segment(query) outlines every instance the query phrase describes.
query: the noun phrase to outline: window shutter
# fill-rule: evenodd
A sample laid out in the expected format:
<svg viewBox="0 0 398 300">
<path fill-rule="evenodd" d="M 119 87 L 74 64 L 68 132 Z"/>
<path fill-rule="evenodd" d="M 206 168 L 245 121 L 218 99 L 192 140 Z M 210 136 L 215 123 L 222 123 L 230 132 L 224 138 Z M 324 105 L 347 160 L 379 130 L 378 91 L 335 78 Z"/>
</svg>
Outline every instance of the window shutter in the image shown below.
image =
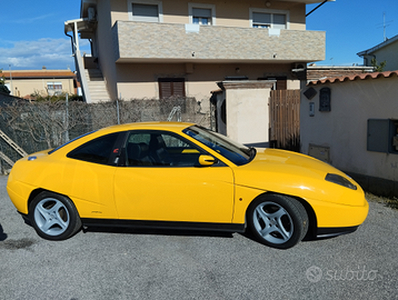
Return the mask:
<svg viewBox="0 0 398 300">
<path fill-rule="evenodd" d="M 211 9 L 195 8 L 193 8 L 192 11 L 192 13 L 194 17 L 207 18 L 211 18 Z"/>
<path fill-rule="evenodd" d="M 169 82 L 159 81 L 159 90 L 160 98 L 167 98 L 171 96 L 172 94 L 172 87 L 171 82 Z"/>
<path fill-rule="evenodd" d="M 286 27 L 286 16 L 283 14 L 274 14 L 273 17 L 273 28 L 280 29 L 285 29 Z"/>
<path fill-rule="evenodd" d="M 271 14 L 267 13 L 261 13 L 253 12 L 253 23 L 266 24 L 271 24 Z"/>
<path fill-rule="evenodd" d="M 154 22 L 159 22 L 159 16 L 158 7 L 157 5 L 153 5 L 143 4 L 134 3 L 132 4 L 133 8 L 133 20 L 137 21 Z"/>
<path fill-rule="evenodd" d="M 158 78 L 159 88 L 159 95 L 160 99 L 165 98 L 167 98 L 173 96 L 178 96 L 185 97 L 185 80 L 182 78 L 160 78 L 159 80 Z"/>
</svg>

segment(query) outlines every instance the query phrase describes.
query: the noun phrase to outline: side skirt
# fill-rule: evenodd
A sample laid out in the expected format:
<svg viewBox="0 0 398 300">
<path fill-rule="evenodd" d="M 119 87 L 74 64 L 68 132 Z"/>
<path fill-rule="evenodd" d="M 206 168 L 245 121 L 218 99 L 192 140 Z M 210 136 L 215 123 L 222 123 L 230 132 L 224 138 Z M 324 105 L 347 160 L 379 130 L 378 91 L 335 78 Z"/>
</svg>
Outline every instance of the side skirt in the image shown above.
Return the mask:
<svg viewBox="0 0 398 300">
<path fill-rule="evenodd" d="M 129 220 L 105 219 L 99 219 L 83 218 L 81 219 L 83 226 L 112 227 L 121 227 L 142 228 L 147 229 L 151 228 L 160 229 L 172 229 L 187 230 L 210 231 L 238 232 L 245 232 L 245 224 L 214 223 L 188 222 L 157 221 Z"/>
<path fill-rule="evenodd" d="M 317 231 L 317 235 L 316 233 L 317 238 L 324 238 L 337 236 L 350 233 L 355 232 L 359 226 L 355 226 L 353 227 L 346 227 L 326 228 L 318 228 Z"/>
</svg>

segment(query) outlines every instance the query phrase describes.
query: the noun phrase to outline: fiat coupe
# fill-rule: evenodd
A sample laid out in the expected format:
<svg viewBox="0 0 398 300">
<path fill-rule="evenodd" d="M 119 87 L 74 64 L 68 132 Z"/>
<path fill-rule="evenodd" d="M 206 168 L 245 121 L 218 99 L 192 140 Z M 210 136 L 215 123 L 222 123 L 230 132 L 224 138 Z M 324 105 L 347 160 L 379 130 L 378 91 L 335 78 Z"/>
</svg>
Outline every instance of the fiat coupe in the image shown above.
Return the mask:
<svg viewBox="0 0 398 300">
<path fill-rule="evenodd" d="M 259 242 L 275 248 L 286 249 L 295 245 L 306 236 L 323 237 L 352 232 L 365 220 L 368 212 L 368 205 L 361 187 L 344 173 L 325 163 L 305 155 L 282 150 L 247 147 L 237 143 L 222 135 L 189 123 L 154 122 L 117 125 L 85 134 L 57 148 L 32 154 L 17 161 L 11 171 L 7 185 L 8 194 L 17 210 L 42 238 L 53 240 L 64 240 L 74 235 L 84 226 L 129 226 L 141 228 L 155 227 L 165 229 L 176 228 L 186 230 L 210 230 L 242 232 L 248 228 Z"/>
</svg>

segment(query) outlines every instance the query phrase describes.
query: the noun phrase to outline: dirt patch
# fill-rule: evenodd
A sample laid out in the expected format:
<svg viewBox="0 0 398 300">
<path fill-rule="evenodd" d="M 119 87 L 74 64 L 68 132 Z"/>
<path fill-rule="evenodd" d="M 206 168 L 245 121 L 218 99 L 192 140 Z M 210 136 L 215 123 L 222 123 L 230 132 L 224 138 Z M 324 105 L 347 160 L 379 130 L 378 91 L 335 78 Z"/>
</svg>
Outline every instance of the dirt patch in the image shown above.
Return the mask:
<svg viewBox="0 0 398 300">
<path fill-rule="evenodd" d="M 398 210 L 398 198 L 394 197 L 390 198 L 378 196 L 375 195 L 370 193 L 366 193 L 366 199 L 369 201 L 374 202 L 381 203 L 385 205 L 390 208 Z"/>
<path fill-rule="evenodd" d="M 29 248 L 34 244 L 34 240 L 32 239 L 22 238 L 24 239 L 15 240 L 11 240 L 7 239 L 7 240 L 0 242 L 0 249 L 13 250 L 25 249 Z"/>
</svg>

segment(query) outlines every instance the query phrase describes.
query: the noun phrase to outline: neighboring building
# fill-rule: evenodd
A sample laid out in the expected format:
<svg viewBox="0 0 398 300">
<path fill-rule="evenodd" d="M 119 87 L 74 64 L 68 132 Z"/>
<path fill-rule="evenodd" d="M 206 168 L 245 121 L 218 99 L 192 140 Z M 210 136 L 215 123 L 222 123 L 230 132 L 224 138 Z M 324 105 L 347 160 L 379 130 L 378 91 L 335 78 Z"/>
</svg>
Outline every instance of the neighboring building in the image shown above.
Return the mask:
<svg viewBox="0 0 398 300">
<path fill-rule="evenodd" d="M 365 73 L 374 72 L 374 68 L 371 66 L 324 66 L 326 65 L 319 66 L 315 64 L 311 64 L 306 67 L 306 76 L 307 82 L 326 79 L 327 78 L 332 78 L 350 76 Z"/>
<path fill-rule="evenodd" d="M 65 22 L 65 32 L 74 34 L 73 40 L 75 53 L 80 54 L 78 35 L 82 38 L 90 40 L 92 47 L 92 57 L 85 57 L 85 65 L 77 57 L 79 73 L 84 76 L 84 69 L 99 69 L 103 75 L 111 99 L 122 98 L 159 98 L 175 95 L 194 97 L 198 100 L 210 98 L 210 92 L 218 87 L 216 83 L 226 78 L 243 77 L 252 80 L 273 78 L 284 81 L 287 88 L 298 87 L 292 81 L 296 79 L 291 72 L 295 67 L 312 61 L 323 60 L 325 51 L 325 32 L 306 31 L 305 4 L 323 2 L 319 0 L 269 1 L 256 0 L 252 1 L 233 0 L 228 2 L 215 0 L 193 2 L 186 0 L 177 1 L 173 0 L 153 1 L 137 0 L 81 0 L 81 19 Z M 83 90 L 87 93 L 87 86 L 83 85 Z M 92 100 L 85 95 L 88 103 Z"/>
<path fill-rule="evenodd" d="M 109 99 L 153 98 L 158 99 L 174 96 L 192 97 L 201 102 L 202 111 L 209 111 L 211 92 L 217 89 L 219 82 L 241 80 L 240 88 L 246 90 L 265 86 L 255 82 L 271 80 L 276 83 L 265 91 L 262 109 L 256 112 L 263 116 L 261 123 L 256 125 L 262 127 L 263 135 L 253 138 L 252 142 L 262 142 L 267 140 L 268 124 L 267 96 L 271 88 L 286 89 L 300 89 L 300 82 L 292 70 L 303 67 L 309 62 L 324 60 L 325 54 L 325 32 L 306 30 L 306 4 L 323 2 L 320 0 L 291 0 L 287 1 L 271 0 L 228 0 L 189 1 L 185 0 L 81 0 L 80 19 L 65 22 L 65 33 L 72 38 L 73 48 L 78 72 L 81 79 L 83 94 L 87 102 L 106 100 L 105 96 L 99 97 L 95 95 L 91 87 L 94 74 L 97 85 L 105 85 Z M 81 39 L 89 39 L 91 46 L 91 56 L 81 56 L 79 45 L 79 34 Z M 240 114 L 238 122 L 226 132 L 230 136 L 236 136 L 230 132 L 242 124 L 252 122 L 252 116 Z M 234 85 L 229 93 L 237 91 Z M 227 105 L 227 111 L 232 107 Z"/>
<path fill-rule="evenodd" d="M 353 176 L 364 187 L 379 194 L 398 196 L 398 108 L 397 103 L 398 71 L 393 72 L 371 73 L 334 78 L 329 78 L 312 82 L 302 91 L 300 113 L 300 126 L 301 152 L 308 154 L 325 161 Z"/>
<path fill-rule="evenodd" d="M 363 66 L 371 66 L 372 59 L 375 59 L 378 65 L 385 61 L 386 65 L 382 71 L 393 71 L 398 70 L 398 55 L 397 57 L 398 49 L 398 34 L 392 38 L 385 41 L 367 50 L 357 53 L 357 55 L 363 58 Z"/>
<path fill-rule="evenodd" d="M 70 70 L 48 70 L 44 68 L 41 70 L 3 70 L 1 74 L 6 78 L 6 85 L 11 92 L 11 95 L 23 98 L 30 98 L 30 94 L 39 93 L 45 95 L 54 95 L 58 93 L 78 94 L 79 84 L 75 73 Z"/>
</svg>

